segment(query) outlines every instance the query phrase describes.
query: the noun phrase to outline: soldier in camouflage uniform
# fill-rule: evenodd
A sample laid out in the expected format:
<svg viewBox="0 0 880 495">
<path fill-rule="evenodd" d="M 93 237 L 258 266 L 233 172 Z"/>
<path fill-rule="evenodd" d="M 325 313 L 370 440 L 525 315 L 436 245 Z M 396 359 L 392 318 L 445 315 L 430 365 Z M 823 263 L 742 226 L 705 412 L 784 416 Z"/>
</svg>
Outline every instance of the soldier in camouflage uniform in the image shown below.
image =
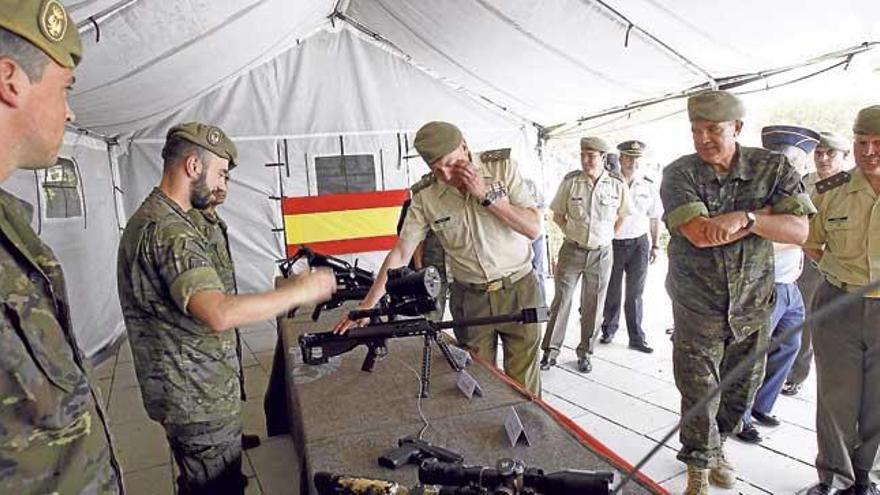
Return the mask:
<svg viewBox="0 0 880 495">
<path fill-rule="evenodd" d="M 98 391 L 90 385 L 82 352 L 75 341 L 61 265 L 49 247 L 42 243 L 30 226 L 33 207 L 0 189 L 0 299 L 4 308 L 0 315 L 0 494 L 110 494 L 123 492 L 121 471 L 113 452 L 107 420 Z M 83 54 L 75 23 L 57 0 L 0 0 L 0 182 L 19 169 L 42 169 L 55 165 L 66 122 L 74 119 L 66 100 L 66 90 L 73 82 L 72 72 Z"/>
<path fill-rule="evenodd" d="M 225 292 L 231 294 L 237 294 L 238 290 L 235 269 L 231 254 L 227 229 L 227 225 L 215 210 L 226 201 L 227 190 L 217 190 L 214 195 L 214 199 L 208 207 L 204 209 L 193 208 L 188 213 L 191 219 L 207 239 L 212 248 L 212 253 L 216 256 L 215 261 L 218 273 L 223 283 Z M 242 344 L 240 332 L 237 327 L 235 331 L 237 361 L 238 359 L 240 398 L 242 402 L 247 400 L 244 371 L 242 364 Z M 255 434 L 242 434 L 242 448 L 248 450 L 259 446 L 261 442 L 259 436 Z M 230 171 L 235 167 L 229 166 Z"/>
<path fill-rule="evenodd" d="M 240 371 L 235 349 L 234 327 L 268 319 L 293 307 L 325 301 L 335 288 L 335 277 L 324 269 L 299 277 L 271 292 L 249 295 L 230 295 L 221 277 L 214 248 L 187 213 L 192 208 L 207 208 L 215 198 L 214 193 L 225 190 L 229 167 L 234 165 L 237 154 L 235 146 L 218 127 L 192 122 L 170 128 L 162 154 L 164 160 L 163 179 L 129 220 L 120 243 L 118 261 L 118 289 L 144 405 L 149 417 L 163 425 L 180 474 L 177 481 L 179 494 L 242 494 L 244 489 L 241 465 Z"/>
<path fill-rule="evenodd" d="M 682 415 L 690 411 L 699 400 L 713 390 L 732 368 L 766 342 L 774 295 L 773 241 L 800 245 L 808 233 L 807 216 L 815 212 L 799 176 L 783 155 L 758 148 L 744 148 L 735 141 L 741 130 L 745 107 L 737 97 L 725 91 L 706 91 L 688 99 L 688 111 L 696 154 L 683 156 L 665 168 L 661 188 L 664 216 L 670 234 L 667 290 L 673 302 L 674 325 L 673 358 L 675 380 L 682 397 Z M 763 362 L 759 360 L 750 371 L 681 425 L 679 459 L 688 464 L 688 484 L 686 494 L 708 494 L 708 482 L 724 487 L 735 486 L 735 470 L 724 455 L 723 441 L 735 431 L 762 378 Z"/>
<path fill-rule="evenodd" d="M 358 307 L 371 308 L 383 296 L 387 269 L 406 265 L 429 230 L 435 232 L 447 254 L 453 278 L 450 296 L 450 311 L 455 320 L 512 313 L 541 305 L 537 279 L 531 264 L 531 240 L 539 235 L 538 213 L 507 150 L 471 154 L 458 128 L 446 122 L 429 122 L 416 133 L 415 147 L 433 172 L 431 184 L 414 195 L 397 244 L 388 254 L 370 291 Z M 537 358 L 540 328 L 537 323 L 521 325 L 509 323 L 464 329 L 462 343 L 491 363 L 495 362 L 499 336 L 504 344 L 504 372 L 537 396 L 541 391 Z M 354 323 L 345 316 L 336 326 L 336 332 L 346 332 Z"/>
</svg>

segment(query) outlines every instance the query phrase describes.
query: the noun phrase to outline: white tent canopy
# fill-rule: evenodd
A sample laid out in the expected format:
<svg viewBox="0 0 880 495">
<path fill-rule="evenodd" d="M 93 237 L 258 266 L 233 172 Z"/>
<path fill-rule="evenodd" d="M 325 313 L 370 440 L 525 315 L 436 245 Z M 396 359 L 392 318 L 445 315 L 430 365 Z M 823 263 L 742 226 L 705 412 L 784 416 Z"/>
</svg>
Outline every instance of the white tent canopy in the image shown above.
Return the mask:
<svg viewBox="0 0 880 495">
<path fill-rule="evenodd" d="M 880 4 L 874 0 L 851 0 L 830 4 L 816 0 L 723 3 L 692 0 L 299 0 L 65 0 L 83 36 L 85 55 L 71 99 L 78 129 L 92 138 L 70 132 L 61 155 L 76 160 L 84 217 L 51 218 L 40 208 L 34 225 L 64 261 L 77 336 L 87 353 L 92 354 L 123 333 L 115 286 L 115 254 L 120 227 L 160 178 L 160 149 L 168 126 L 184 120 L 203 120 L 220 126 L 239 143 L 241 166 L 234 171 L 229 200 L 220 210 L 230 227 L 233 253 L 243 291 L 266 290 L 271 284 L 276 261 L 285 255 L 278 195 L 317 195 L 315 157 L 345 154 L 372 155 L 377 189 L 404 188 L 427 169 L 410 147 L 414 131 L 427 120 L 442 119 L 459 123 L 474 150 L 511 146 L 526 175 L 538 178 L 542 170 L 536 148 L 543 138 L 570 133 L 579 119 L 626 108 L 634 102 L 653 102 L 709 87 L 733 85 L 752 80 L 762 87 L 780 78 L 773 69 L 801 66 L 798 76 L 846 62 L 847 56 L 872 47 L 880 38 Z M 38 206 L 46 201 L 46 176 L 21 171 L 3 186 Z M 376 264 L 381 252 L 361 256 L 367 265 Z"/>
</svg>

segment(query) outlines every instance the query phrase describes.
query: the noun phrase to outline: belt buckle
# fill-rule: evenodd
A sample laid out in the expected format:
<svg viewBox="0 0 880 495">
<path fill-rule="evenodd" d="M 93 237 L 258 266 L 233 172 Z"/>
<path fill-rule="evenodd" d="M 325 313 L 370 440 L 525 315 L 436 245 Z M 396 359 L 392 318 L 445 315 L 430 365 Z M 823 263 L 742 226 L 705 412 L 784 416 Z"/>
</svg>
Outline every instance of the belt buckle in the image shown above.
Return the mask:
<svg viewBox="0 0 880 495">
<path fill-rule="evenodd" d="M 486 286 L 486 292 L 494 292 L 502 289 L 504 284 L 502 279 L 498 279 L 487 283 Z"/>
</svg>

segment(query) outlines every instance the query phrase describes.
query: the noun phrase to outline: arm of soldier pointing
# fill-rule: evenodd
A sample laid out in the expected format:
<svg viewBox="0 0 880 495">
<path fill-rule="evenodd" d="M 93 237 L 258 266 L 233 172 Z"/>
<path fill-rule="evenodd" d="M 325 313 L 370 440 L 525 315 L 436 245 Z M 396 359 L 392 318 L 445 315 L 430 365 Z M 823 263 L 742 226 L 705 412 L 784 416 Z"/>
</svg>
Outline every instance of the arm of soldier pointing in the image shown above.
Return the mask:
<svg viewBox="0 0 880 495">
<path fill-rule="evenodd" d="M 329 299 L 336 288 L 335 276 L 329 269 L 321 268 L 286 281 L 275 290 L 254 294 L 234 295 L 215 290 L 206 290 L 197 292 L 191 296 L 187 304 L 187 311 L 215 332 L 219 333 L 236 327 L 253 323 L 272 318 L 294 307 L 319 303 Z"/>
<path fill-rule="evenodd" d="M 394 247 L 390 250 L 376 276 L 375 280 L 366 296 L 357 306 L 360 309 L 369 309 L 375 306 L 385 293 L 385 287 L 387 280 L 387 271 L 390 269 L 398 268 L 406 265 L 412 257 L 415 250 L 419 243 L 405 238 L 399 238 Z M 340 334 L 345 333 L 354 325 L 363 322 L 356 322 L 348 318 L 348 314 L 345 314 L 336 324 L 333 331 Z"/>
</svg>

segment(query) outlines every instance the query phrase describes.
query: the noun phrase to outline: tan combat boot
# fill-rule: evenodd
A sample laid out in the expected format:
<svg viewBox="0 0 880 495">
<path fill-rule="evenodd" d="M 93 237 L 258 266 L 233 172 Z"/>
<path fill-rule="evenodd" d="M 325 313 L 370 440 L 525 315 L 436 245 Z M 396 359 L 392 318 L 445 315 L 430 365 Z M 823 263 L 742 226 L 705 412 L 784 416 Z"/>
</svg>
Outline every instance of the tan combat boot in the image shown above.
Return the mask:
<svg viewBox="0 0 880 495">
<path fill-rule="evenodd" d="M 736 474 L 734 466 L 726 458 L 723 449 L 710 465 L 709 481 L 714 485 L 722 488 L 729 489 L 733 488 L 736 484 Z"/>
<path fill-rule="evenodd" d="M 687 465 L 687 486 L 683 495 L 709 495 L 709 482 L 708 478 L 709 474 L 709 469 L 701 468 L 695 466 Z"/>
</svg>

